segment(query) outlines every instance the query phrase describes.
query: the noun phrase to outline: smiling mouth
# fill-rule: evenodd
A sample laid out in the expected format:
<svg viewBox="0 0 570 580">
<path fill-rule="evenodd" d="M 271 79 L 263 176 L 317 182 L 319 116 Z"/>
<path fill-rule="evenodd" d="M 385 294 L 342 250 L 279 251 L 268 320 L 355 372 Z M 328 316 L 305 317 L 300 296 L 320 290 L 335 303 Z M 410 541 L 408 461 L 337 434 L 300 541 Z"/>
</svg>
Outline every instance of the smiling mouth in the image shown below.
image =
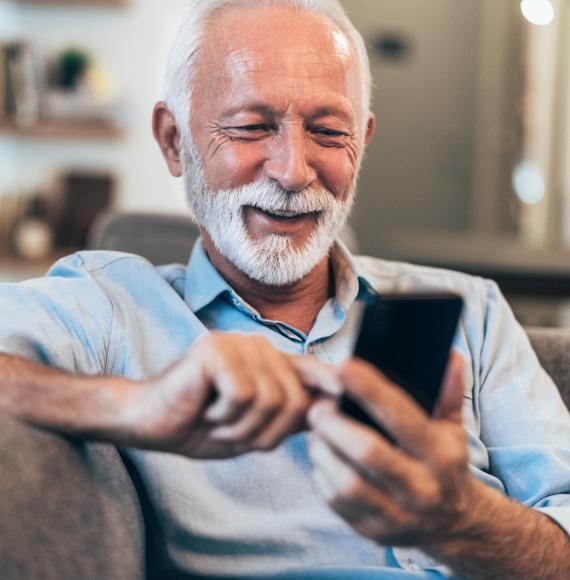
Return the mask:
<svg viewBox="0 0 570 580">
<path fill-rule="evenodd" d="M 264 210 L 258 207 L 253 207 L 253 209 L 274 220 L 283 222 L 292 221 L 305 218 L 310 217 L 316 218 L 321 212 L 301 213 L 289 211 L 270 211 Z"/>
</svg>

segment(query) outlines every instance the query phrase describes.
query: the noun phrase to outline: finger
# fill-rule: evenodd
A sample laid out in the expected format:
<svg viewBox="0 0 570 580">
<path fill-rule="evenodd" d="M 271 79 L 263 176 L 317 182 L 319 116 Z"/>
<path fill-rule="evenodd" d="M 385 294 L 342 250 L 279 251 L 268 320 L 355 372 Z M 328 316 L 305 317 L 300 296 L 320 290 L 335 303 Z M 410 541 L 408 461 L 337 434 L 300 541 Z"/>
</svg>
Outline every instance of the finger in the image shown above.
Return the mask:
<svg viewBox="0 0 570 580">
<path fill-rule="evenodd" d="M 239 420 L 231 424 L 218 427 L 211 434 L 212 439 L 230 441 L 247 440 L 252 438 L 262 431 L 280 410 L 285 402 L 285 394 L 278 378 L 278 361 L 282 354 L 275 349 L 270 342 L 261 337 L 248 337 L 247 341 L 241 337 L 238 352 L 241 366 L 249 368 L 250 381 L 255 394 L 250 404 L 244 411 Z"/>
<path fill-rule="evenodd" d="M 254 402 L 256 395 L 254 388 L 254 380 L 249 365 L 244 365 L 239 353 L 235 338 L 229 334 L 225 335 L 213 333 L 198 346 L 198 356 L 201 357 L 206 381 L 211 383 L 217 395 L 216 399 L 206 410 L 204 417 L 206 421 L 217 423 L 236 422 Z"/>
<path fill-rule="evenodd" d="M 289 357 L 300 379 L 305 386 L 336 397 L 342 393 L 342 384 L 339 378 L 336 368 L 331 365 L 325 363 L 314 356 L 308 356 L 290 355 Z"/>
<path fill-rule="evenodd" d="M 289 356 L 278 353 L 274 365 L 275 375 L 280 382 L 285 399 L 280 409 L 271 422 L 256 438 L 253 444 L 253 448 L 264 450 L 273 449 L 288 436 L 305 428 L 305 417 L 310 405 L 310 399 L 303 385 Z"/>
<path fill-rule="evenodd" d="M 290 355 L 285 355 L 274 348 L 264 337 L 258 345 L 259 351 L 253 354 L 259 358 L 261 352 L 265 352 L 261 358 L 268 368 L 268 372 L 280 385 L 284 397 L 281 405 L 273 415 L 266 414 L 263 421 L 259 421 L 255 423 L 257 431 L 250 427 L 247 432 L 251 438 L 254 434 L 256 438 L 251 444 L 254 449 L 271 450 L 290 434 L 301 430 L 304 426 L 304 419 L 310 403 L 305 387 L 312 387 L 331 392 L 338 392 L 340 383 L 335 369 L 313 357 Z M 215 437 L 236 437 L 236 430 L 228 428 L 216 431 Z M 244 431 L 240 430 L 238 436 L 244 436 Z M 243 422 L 247 421 L 244 416 Z"/>
<path fill-rule="evenodd" d="M 465 380 L 464 371 L 465 363 L 461 354 L 453 349 L 450 355 L 449 360 L 440 395 L 434 414 L 434 418 L 441 420 L 448 420 L 461 425 L 463 424 L 463 405 L 465 390 Z"/>
<path fill-rule="evenodd" d="M 328 503 L 330 507 L 354 526 L 372 514 L 378 522 L 400 519 L 400 507 L 381 490 L 367 481 L 349 464 L 322 440 L 315 438 L 310 443 L 310 455 L 314 467 L 313 478 L 324 500 Z"/>
<path fill-rule="evenodd" d="M 345 363 L 339 371 L 340 377 L 344 385 L 346 392 L 353 396 L 369 413 L 374 418 L 396 439 L 400 446 L 414 456 L 422 456 L 429 452 L 433 437 L 430 419 L 426 413 L 409 394 L 389 380 L 372 365 L 360 359 L 352 358 Z"/>
<path fill-rule="evenodd" d="M 334 451 L 348 462 L 364 477 L 373 484 L 398 496 L 413 502 L 431 491 L 431 474 L 425 466 L 405 454 L 372 429 L 342 415 L 334 405 L 329 402 L 322 402 L 314 405 L 309 412 L 309 423 L 314 433 L 325 441 Z"/>
</svg>

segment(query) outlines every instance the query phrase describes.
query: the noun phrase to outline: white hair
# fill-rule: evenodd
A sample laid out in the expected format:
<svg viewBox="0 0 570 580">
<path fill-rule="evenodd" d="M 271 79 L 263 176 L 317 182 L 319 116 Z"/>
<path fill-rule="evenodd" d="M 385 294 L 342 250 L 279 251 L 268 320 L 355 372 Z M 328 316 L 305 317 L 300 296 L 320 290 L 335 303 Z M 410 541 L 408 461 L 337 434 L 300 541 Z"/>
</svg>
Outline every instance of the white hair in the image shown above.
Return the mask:
<svg viewBox="0 0 570 580">
<path fill-rule="evenodd" d="M 196 68 L 197 54 L 207 24 L 216 11 L 226 8 L 240 7 L 249 8 L 273 6 L 291 8 L 320 14 L 328 18 L 346 35 L 356 54 L 361 80 L 362 139 L 364 134 L 371 103 L 372 83 L 368 56 L 364 40 L 352 23 L 338 0 L 192 0 L 189 8 L 180 28 L 169 57 L 164 98 L 174 115 L 184 140 L 189 145 L 191 141 L 190 128 L 192 85 Z"/>
</svg>

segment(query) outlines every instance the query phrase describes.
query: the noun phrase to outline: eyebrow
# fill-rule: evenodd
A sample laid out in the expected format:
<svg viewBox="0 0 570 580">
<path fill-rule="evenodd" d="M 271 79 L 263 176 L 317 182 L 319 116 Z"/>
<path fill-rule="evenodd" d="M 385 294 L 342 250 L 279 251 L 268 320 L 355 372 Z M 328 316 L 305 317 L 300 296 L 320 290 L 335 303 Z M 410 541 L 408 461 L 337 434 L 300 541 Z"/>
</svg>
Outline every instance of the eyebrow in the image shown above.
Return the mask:
<svg viewBox="0 0 570 580">
<path fill-rule="evenodd" d="M 255 113 L 265 117 L 272 116 L 279 112 L 273 107 L 261 102 L 251 102 L 249 103 L 236 105 L 223 112 L 222 118 L 227 119 L 241 113 Z"/>
<path fill-rule="evenodd" d="M 231 107 L 222 114 L 222 119 L 229 119 L 241 113 L 251 113 L 258 114 L 263 117 L 272 117 L 283 113 L 283 111 L 278 109 L 263 102 L 251 102 L 249 103 L 241 104 Z M 306 116 L 310 120 L 314 120 L 325 117 L 341 117 L 345 122 L 350 123 L 354 122 L 353 115 L 344 108 L 333 105 L 325 105 L 317 107 Z"/>
<path fill-rule="evenodd" d="M 345 121 L 350 123 L 354 121 L 353 117 L 350 112 L 342 108 L 334 106 L 325 105 L 319 107 L 310 113 L 309 118 L 313 120 L 323 117 L 333 116 L 340 117 Z"/>
</svg>

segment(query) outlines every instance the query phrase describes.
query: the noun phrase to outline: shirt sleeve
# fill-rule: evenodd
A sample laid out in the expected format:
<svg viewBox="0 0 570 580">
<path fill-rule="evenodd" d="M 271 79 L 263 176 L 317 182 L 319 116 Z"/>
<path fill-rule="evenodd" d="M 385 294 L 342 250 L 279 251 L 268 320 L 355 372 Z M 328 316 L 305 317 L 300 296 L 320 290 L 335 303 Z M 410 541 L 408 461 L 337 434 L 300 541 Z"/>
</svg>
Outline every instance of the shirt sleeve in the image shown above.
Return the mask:
<svg viewBox="0 0 570 580">
<path fill-rule="evenodd" d="M 518 323 L 495 283 L 486 282 L 487 297 L 483 344 L 480 361 L 481 385 L 479 395 L 481 426 L 481 438 L 489 453 L 491 473 L 502 481 L 508 496 L 545 513 L 557 521 L 570 534 L 570 415 L 555 384 L 542 368 L 523 329 Z"/>
<path fill-rule="evenodd" d="M 110 301 L 88 272 L 80 255 L 76 254 L 58 261 L 49 271 L 45 277 L 16 284 L 0 284 L 0 352 L 16 355 L 69 371 L 84 374 L 105 374 L 107 362 L 109 340 L 112 328 L 113 309 Z"/>
</svg>

